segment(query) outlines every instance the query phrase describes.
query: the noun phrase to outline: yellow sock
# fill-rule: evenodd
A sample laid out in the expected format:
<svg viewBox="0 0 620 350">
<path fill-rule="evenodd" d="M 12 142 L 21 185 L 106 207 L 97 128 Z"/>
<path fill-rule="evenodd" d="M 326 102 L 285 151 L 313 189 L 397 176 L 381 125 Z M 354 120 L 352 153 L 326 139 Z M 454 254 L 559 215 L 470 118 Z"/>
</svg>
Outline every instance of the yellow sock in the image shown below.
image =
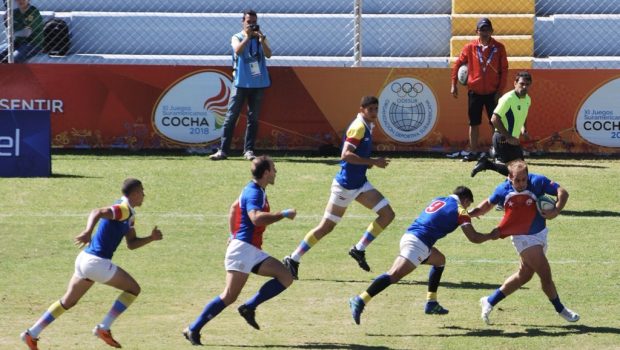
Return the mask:
<svg viewBox="0 0 620 350">
<path fill-rule="evenodd" d="M 364 302 L 366 305 L 371 301 L 372 297 L 365 291 L 358 296 L 364 301 Z"/>
</svg>

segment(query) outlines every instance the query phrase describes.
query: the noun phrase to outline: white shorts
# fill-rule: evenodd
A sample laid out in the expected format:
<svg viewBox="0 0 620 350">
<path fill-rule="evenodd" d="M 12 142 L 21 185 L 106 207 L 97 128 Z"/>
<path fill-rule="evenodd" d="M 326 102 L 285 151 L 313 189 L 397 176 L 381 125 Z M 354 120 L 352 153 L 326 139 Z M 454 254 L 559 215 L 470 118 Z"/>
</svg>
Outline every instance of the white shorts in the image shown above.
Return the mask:
<svg viewBox="0 0 620 350">
<path fill-rule="evenodd" d="M 249 274 L 254 267 L 270 257 L 267 253 L 248 243 L 237 239 L 232 239 L 227 248 L 224 265 L 227 272 L 228 271 L 232 270 Z"/>
<path fill-rule="evenodd" d="M 400 241 L 400 255 L 408 260 L 412 263 L 417 267 L 425 260 L 430 256 L 431 251 L 427 245 L 420 240 L 414 235 L 409 233 L 405 233 L 402 237 Z"/>
<path fill-rule="evenodd" d="M 531 235 L 515 235 L 511 236 L 512 243 L 515 248 L 519 254 L 526 249 L 533 246 L 540 245 L 543 247 L 543 250 L 546 254 L 547 246 L 547 239 L 548 229 L 546 228 L 538 233 Z"/>
<path fill-rule="evenodd" d="M 111 260 L 99 257 L 82 251 L 78 255 L 75 261 L 75 269 L 74 276 L 83 279 L 88 279 L 100 283 L 106 283 L 114 276 L 118 268 Z"/>
<path fill-rule="evenodd" d="M 329 201 L 331 203 L 343 207 L 347 207 L 360 194 L 374 189 L 371 183 L 367 180 L 360 188 L 354 189 L 346 189 L 343 187 L 334 179 L 331 186 L 331 193 Z"/>
</svg>

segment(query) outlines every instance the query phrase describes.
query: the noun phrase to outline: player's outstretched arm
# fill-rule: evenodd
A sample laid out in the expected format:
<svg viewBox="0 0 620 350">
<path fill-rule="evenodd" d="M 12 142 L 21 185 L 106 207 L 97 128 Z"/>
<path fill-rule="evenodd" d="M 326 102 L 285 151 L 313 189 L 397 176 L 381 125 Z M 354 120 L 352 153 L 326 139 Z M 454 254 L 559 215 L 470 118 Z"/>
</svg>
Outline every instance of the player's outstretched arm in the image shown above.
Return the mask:
<svg viewBox="0 0 620 350">
<path fill-rule="evenodd" d="M 462 225 L 461 228 L 463 232 L 470 242 L 478 244 L 482 243 L 489 240 L 495 240 L 499 238 L 499 230 L 496 228 L 489 233 L 490 234 L 485 234 L 477 232 L 471 223 L 467 225 Z"/>
<path fill-rule="evenodd" d="M 477 207 L 473 209 L 468 212 L 469 216 L 474 217 L 478 217 L 483 215 L 487 213 L 493 208 L 493 204 L 490 203 L 488 199 L 486 199 L 480 203 Z"/>
<path fill-rule="evenodd" d="M 253 210 L 248 213 L 249 218 L 255 226 L 266 226 L 279 221 L 284 218 L 288 218 L 292 220 L 296 217 L 296 209 L 292 208 L 290 209 L 285 209 L 281 211 L 277 212 L 264 212 L 256 210 Z"/>
<path fill-rule="evenodd" d="M 154 241 L 161 240 L 163 239 L 163 235 L 156 225 L 152 230 L 151 235 L 144 237 L 137 237 L 135 229 L 131 228 L 125 236 L 128 249 L 132 250 L 137 249 L 145 245 Z"/>
</svg>

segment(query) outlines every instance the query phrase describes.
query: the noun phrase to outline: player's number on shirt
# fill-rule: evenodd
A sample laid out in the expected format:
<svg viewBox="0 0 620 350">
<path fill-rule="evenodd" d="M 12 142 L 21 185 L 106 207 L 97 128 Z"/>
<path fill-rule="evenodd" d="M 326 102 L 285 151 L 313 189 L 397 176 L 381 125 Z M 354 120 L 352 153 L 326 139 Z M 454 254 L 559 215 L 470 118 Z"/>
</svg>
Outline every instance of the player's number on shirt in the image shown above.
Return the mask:
<svg viewBox="0 0 620 350">
<path fill-rule="evenodd" d="M 436 200 L 437 201 L 433 201 L 425 210 L 425 212 L 430 214 L 431 213 L 437 212 L 439 210 L 446 204 L 444 201 Z"/>
</svg>

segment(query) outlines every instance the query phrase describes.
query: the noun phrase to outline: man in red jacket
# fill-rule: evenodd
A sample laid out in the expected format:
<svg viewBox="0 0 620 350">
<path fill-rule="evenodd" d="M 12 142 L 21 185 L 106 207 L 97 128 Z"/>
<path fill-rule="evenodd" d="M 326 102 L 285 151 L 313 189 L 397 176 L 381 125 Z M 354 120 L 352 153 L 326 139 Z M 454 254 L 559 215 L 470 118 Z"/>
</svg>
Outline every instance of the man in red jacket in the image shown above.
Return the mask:
<svg viewBox="0 0 620 350">
<path fill-rule="evenodd" d="M 464 161 L 472 161 L 485 154 L 477 154 L 480 150 L 478 145 L 479 127 L 481 123 L 483 106 L 486 110 L 489 121 L 505 86 L 508 67 L 507 55 L 504 45 L 492 37 L 493 29 L 491 21 L 487 18 L 481 18 L 477 23 L 477 30 L 478 38 L 472 41 L 465 46 L 455 63 L 451 75 L 451 93 L 454 98 L 458 98 L 457 79 L 457 73 L 460 66 L 466 64 L 468 69 L 468 77 L 467 81 L 468 91 L 468 101 L 469 131 L 470 153 L 465 156 Z"/>
</svg>

